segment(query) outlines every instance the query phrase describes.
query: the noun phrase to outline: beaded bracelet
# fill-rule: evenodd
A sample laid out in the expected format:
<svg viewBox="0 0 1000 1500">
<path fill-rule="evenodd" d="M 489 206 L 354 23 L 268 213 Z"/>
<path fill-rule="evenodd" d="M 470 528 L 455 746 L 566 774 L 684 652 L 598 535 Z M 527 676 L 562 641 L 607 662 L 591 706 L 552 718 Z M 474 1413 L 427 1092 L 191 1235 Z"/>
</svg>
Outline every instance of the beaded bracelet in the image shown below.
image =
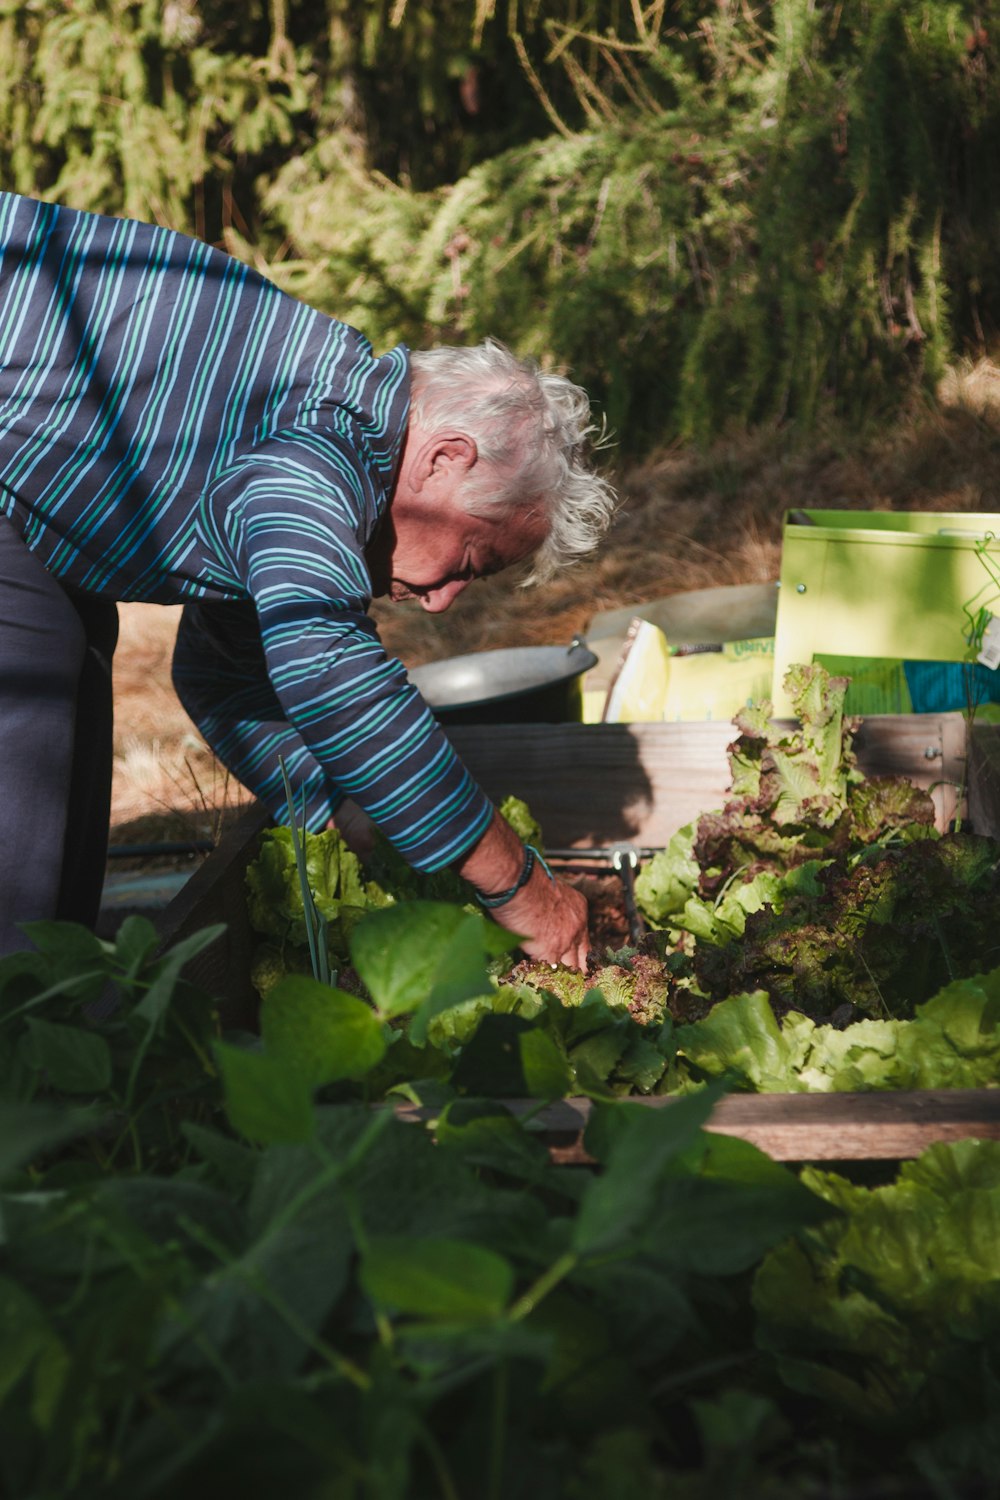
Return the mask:
<svg viewBox="0 0 1000 1500">
<path fill-rule="evenodd" d="M 505 891 L 491 895 L 485 895 L 477 892 L 476 899 L 485 908 L 492 909 L 505 905 L 528 883 L 536 862 L 543 868 L 550 880 L 555 880 L 552 872 L 545 860 L 534 846 L 526 845 L 524 862 L 518 879 L 512 887 Z"/>
</svg>

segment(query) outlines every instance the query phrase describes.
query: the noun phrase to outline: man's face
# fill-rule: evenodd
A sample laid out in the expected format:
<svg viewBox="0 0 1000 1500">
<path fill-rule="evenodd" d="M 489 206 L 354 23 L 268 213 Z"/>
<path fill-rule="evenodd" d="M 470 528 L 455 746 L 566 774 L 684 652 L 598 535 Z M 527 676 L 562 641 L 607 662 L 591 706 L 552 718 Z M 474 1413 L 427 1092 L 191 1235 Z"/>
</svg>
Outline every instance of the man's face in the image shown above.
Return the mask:
<svg viewBox="0 0 1000 1500">
<path fill-rule="evenodd" d="M 420 483 L 413 487 L 405 463 L 393 501 L 381 528 L 366 553 L 375 594 L 398 602 L 414 599 L 429 613 L 442 613 L 474 579 L 489 576 L 532 555 L 545 540 L 549 529 L 547 520 L 530 507 L 497 517 L 469 515 L 455 497 L 470 467 L 466 462 L 426 462 Z"/>
</svg>

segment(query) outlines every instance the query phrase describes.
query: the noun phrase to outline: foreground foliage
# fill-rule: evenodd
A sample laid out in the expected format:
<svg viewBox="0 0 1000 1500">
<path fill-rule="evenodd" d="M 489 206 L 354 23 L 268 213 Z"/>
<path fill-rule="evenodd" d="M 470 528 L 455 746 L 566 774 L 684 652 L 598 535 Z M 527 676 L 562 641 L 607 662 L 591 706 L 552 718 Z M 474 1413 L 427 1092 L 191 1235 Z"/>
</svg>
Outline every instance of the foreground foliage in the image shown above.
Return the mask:
<svg viewBox="0 0 1000 1500">
<path fill-rule="evenodd" d="M 876 1479 L 899 1491 L 946 1495 L 958 1479 L 996 1487 L 1000 1145 L 937 1146 L 893 1185 L 870 1189 L 827 1173 L 796 1176 L 745 1143 L 702 1131 L 716 1096 L 709 1090 L 659 1109 L 597 1099 L 586 1139 L 600 1172 L 554 1166 L 530 1128 L 489 1097 L 512 1043 L 479 1058 L 480 1078 L 432 1112 L 435 1134 L 363 1104 L 402 1016 L 419 1032 L 463 1004 L 506 935 L 458 907 L 400 905 L 366 915 L 351 933 L 352 955 L 375 1005 L 304 978 L 284 980 L 263 1005 L 262 1038 L 222 1034 L 213 1003 L 179 978 L 181 964 L 211 933 L 162 958 L 148 923 L 129 918 L 114 945 L 58 923 L 32 929 L 40 952 L 0 963 L 0 1306 L 0 1492 L 20 1500 L 282 1491 L 340 1499 L 621 1496 L 623 1481 L 645 1496 L 813 1495 Z M 520 1062 L 541 1098 L 557 1080 L 557 1057 L 540 1032 L 517 1036 Z"/>
</svg>

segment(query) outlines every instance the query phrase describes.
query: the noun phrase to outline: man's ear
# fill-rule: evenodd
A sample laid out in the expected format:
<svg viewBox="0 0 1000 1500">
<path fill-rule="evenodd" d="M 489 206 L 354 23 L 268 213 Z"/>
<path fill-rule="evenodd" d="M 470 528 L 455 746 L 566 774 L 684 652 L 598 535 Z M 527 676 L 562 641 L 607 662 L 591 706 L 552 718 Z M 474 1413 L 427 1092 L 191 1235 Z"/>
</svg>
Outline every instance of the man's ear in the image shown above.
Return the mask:
<svg viewBox="0 0 1000 1500">
<path fill-rule="evenodd" d="M 467 471 L 473 467 L 478 457 L 478 450 L 474 439 L 467 434 L 457 431 L 446 431 L 435 435 L 428 441 L 427 460 L 427 475 L 443 471 Z"/>
</svg>

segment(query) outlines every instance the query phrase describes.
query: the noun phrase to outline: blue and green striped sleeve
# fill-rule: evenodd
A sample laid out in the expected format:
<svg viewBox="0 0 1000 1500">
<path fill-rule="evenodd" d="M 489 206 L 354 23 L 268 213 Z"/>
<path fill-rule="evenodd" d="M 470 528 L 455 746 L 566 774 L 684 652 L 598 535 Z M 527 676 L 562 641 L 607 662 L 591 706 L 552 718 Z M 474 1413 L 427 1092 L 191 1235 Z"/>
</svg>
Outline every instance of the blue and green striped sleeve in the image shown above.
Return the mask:
<svg viewBox="0 0 1000 1500">
<path fill-rule="evenodd" d="M 48 569 L 71 587 L 113 598 L 232 609 L 259 634 L 257 669 L 248 677 L 210 651 L 200 663 L 181 647 L 176 680 L 198 709 L 202 730 L 227 764 L 278 813 L 277 754 L 284 753 L 308 798 L 314 827 L 344 793 L 358 801 L 416 866 L 433 870 L 470 849 L 489 821 L 490 803 L 468 775 L 398 663 L 388 658 L 366 613 L 370 592 L 364 549 L 385 520 L 406 428 L 409 360 L 401 346 L 377 358 L 361 333 L 305 306 L 241 263 L 208 245 L 156 226 L 92 215 L 0 191 L 0 509 Z"/>
</svg>

